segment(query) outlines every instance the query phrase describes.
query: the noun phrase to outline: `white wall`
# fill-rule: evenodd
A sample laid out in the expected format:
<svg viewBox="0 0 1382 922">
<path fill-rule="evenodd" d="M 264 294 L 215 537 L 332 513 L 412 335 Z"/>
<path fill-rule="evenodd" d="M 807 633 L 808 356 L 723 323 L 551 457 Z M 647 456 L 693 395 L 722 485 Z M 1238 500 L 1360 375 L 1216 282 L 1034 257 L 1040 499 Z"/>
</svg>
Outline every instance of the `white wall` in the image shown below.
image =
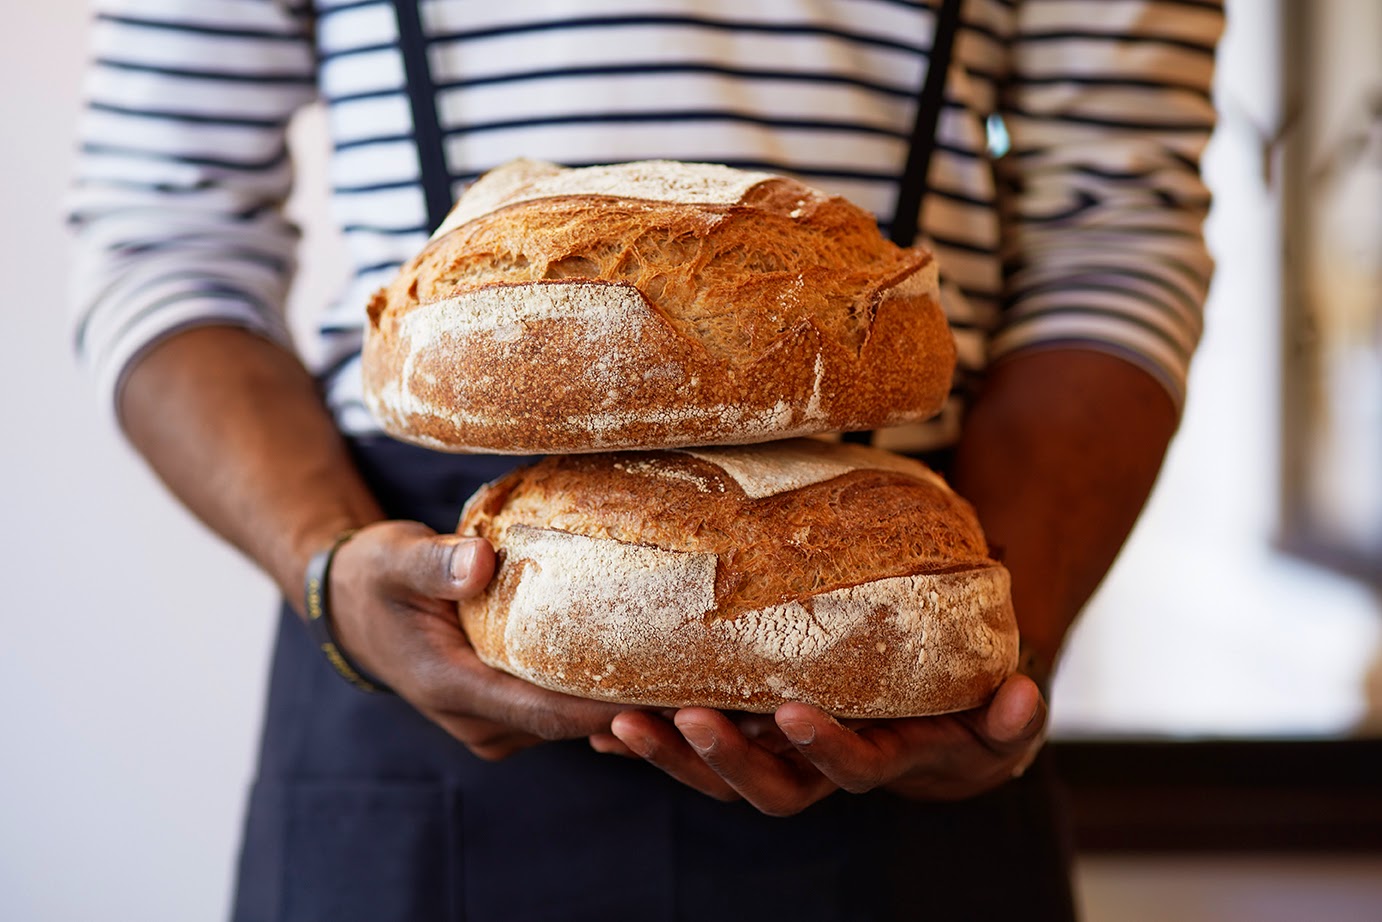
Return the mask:
<svg viewBox="0 0 1382 922">
<path fill-rule="evenodd" d="M 248 783 L 274 604 L 269 585 L 166 498 L 99 412 L 70 359 L 64 303 L 65 240 L 58 216 L 70 159 L 85 13 L 81 0 L 10 4 L 0 43 L 1 160 L 0 276 L 9 280 L 6 336 L 0 337 L 0 430 L 3 434 L 3 574 L 9 590 L 0 621 L 0 918 L 17 922 L 66 922 L 88 918 L 168 921 L 223 916 L 244 789 Z M 1061 680 L 1058 714 L 1068 731 L 1189 728 L 1204 731 L 1337 729 L 1360 713 L 1359 671 L 1377 647 L 1377 623 L 1368 597 L 1279 560 L 1265 549 L 1272 485 L 1271 375 L 1272 247 L 1261 231 L 1274 215 L 1260 188 L 1231 168 L 1220 176 L 1220 203 L 1242 215 L 1218 228 L 1222 287 L 1237 284 L 1237 295 L 1218 293 L 1184 431 L 1145 528 L 1081 629 Z M 338 267 L 327 240 L 308 251 L 308 297 L 322 297 Z M 1263 61 L 1239 44 L 1247 86 L 1262 74 Z M 1212 678 L 1222 662 L 1235 663 L 1228 686 Z"/>
<path fill-rule="evenodd" d="M 65 236 L 58 213 L 69 167 L 86 10 L 81 0 L 8 3 L 0 39 L 0 103 L 4 128 L 0 237 L 0 277 L 7 279 L 5 333 L 0 339 L 0 426 L 4 483 L 1 543 L 6 595 L 0 619 L 0 919 L 68 922 L 83 919 L 193 920 L 223 916 L 243 790 L 248 780 L 274 602 L 268 584 L 163 496 L 96 408 L 90 389 L 73 368 L 65 317 Z"/>
</svg>

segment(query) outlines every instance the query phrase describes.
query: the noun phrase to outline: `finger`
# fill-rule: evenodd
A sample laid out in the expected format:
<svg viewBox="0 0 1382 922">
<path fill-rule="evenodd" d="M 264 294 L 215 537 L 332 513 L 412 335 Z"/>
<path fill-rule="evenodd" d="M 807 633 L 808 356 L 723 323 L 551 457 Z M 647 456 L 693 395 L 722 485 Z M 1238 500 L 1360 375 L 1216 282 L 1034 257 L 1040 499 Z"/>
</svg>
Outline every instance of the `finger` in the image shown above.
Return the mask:
<svg viewBox="0 0 1382 922">
<path fill-rule="evenodd" d="M 615 718 L 611 725 L 611 731 L 628 749 L 678 781 L 717 800 L 730 801 L 739 799 L 738 794 L 699 757 L 673 725 L 666 720 L 646 712 L 626 711 Z"/>
<path fill-rule="evenodd" d="M 810 763 L 835 785 L 853 793 L 867 792 L 890 781 L 914 767 L 916 747 L 909 745 L 900 725 L 871 725 L 862 732 L 855 732 L 819 709 L 800 703 L 790 703 L 778 708 L 775 718 L 784 735 Z"/>
<path fill-rule="evenodd" d="M 986 704 L 972 709 L 935 718 L 936 723 L 959 728 L 984 749 L 995 755 L 1010 756 L 1028 751 L 1034 742 L 1043 736 L 1047 717 L 1047 707 L 1038 687 L 1029 677 L 1018 673 L 1008 677 Z"/>
<path fill-rule="evenodd" d="M 487 761 L 498 761 L 525 749 L 543 742 L 541 738 L 490 722 L 472 718 L 458 718 L 450 715 L 440 714 L 434 716 L 435 722 L 464 745 L 476 756 Z"/>
<path fill-rule="evenodd" d="M 732 717 L 734 724 L 749 741 L 769 752 L 779 754 L 794 750 L 794 746 L 784 735 L 770 714 L 744 714 Z"/>
<path fill-rule="evenodd" d="M 412 627 L 417 633 L 407 687 L 397 686 L 417 707 L 484 758 L 494 757 L 481 750 L 491 745 L 489 727 L 524 738 L 524 745 L 541 740 L 573 739 L 609 732 L 610 721 L 627 706 L 580 698 L 545 689 L 486 665 L 468 642 L 454 616 L 416 619 Z M 506 752 L 515 751 L 505 742 Z"/>
<path fill-rule="evenodd" d="M 591 735 L 588 739 L 589 744 L 594 751 L 603 754 L 616 755 L 636 759 L 642 758 L 627 746 L 616 736 L 612 733 L 597 733 Z"/>
<path fill-rule="evenodd" d="M 678 712 L 674 720 L 676 727 L 702 760 L 731 788 L 761 812 L 775 816 L 788 816 L 799 812 L 835 790 L 836 785 L 802 760 L 774 754 L 752 743 L 720 712 L 702 708 L 688 708 Z"/>
<path fill-rule="evenodd" d="M 1044 730 L 1046 718 L 1046 705 L 1036 684 L 1028 676 L 1016 674 L 1005 680 L 987 706 L 975 713 L 977 719 L 970 725 L 995 752 L 1004 753 L 1025 752 Z"/>
<path fill-rule="evenodd" d="M 429 697 L 441 709 L 479 717 L 549 740 L 582 738 L 596 733 L 609 732 L 612 719 L 628 706 L 581 698 L 545 689 L 485 665 L 459 635 L 446 660 L 454 665 L 437 678 L 441 681 L 431 687 Z"/>
<path fill-rule="evenodd" d="M 1026 676 L 1015 676 L 1002 686 L 986 713 L 986 733 L 1000 751 L 1015 753 L 1016 759 L 1009 771 L 1009 778 L 1021 777 L 1034 762 L 1041 748 L 1044 739 L 1048 714 L 1046 702 L 1035 682 Z"/>
<path fill-rule="evenodd" d="M 451 534 L 439 535 L 419 523 L 393 522 L 376 527 L 391 529 L 376 542 L 373 564 L 384 584 L 424 598 L 455 600 L 470 598 L 483 591 L 493 573 L 496 559 L 492 548 L 485 539 Z"/>
</svg>

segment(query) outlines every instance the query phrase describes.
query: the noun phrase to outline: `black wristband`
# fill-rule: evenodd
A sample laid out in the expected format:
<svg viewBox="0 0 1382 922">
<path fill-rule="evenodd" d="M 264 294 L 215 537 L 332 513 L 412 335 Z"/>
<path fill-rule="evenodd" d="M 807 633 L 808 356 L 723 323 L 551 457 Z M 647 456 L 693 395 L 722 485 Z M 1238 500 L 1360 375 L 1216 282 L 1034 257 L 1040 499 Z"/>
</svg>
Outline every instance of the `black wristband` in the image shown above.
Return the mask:
<svg viewBox="0 0 1382 922">
<path fill-rule="evenodd" d="M 307 627 L 310 635 L 337 673 L 358 689 L 372 693 L 392 693 L 389 688 L 369 675 L 348 658 L 337 642 L 332 628 L 329 592 L 330 571 L 336 552 L 355 534 L 356 528 L 340 533 L 329 546 L 312 557 L 306 571 L 304 601 Z"/>
</svg>

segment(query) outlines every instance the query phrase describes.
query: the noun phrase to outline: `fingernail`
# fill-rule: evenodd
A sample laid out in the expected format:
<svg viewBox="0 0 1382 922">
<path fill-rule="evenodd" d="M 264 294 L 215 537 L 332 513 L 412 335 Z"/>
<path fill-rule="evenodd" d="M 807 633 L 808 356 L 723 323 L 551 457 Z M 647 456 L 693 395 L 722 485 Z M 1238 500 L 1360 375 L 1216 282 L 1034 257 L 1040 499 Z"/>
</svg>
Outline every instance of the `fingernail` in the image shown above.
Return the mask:
<svg viewBox="0 0 1382 922">
<path fill-rule="evenodd" d="M 679 728 L 682 734 L 695 749 L 702 752 L 712 749 L 716 743 L 716 736 L 712 730 L 703 726 L 694 725 Z"/>
<path fill-rule="evenodd" d="M 450 566 L 452 579 L 457 582 L 463 582 L 469 575 L 474 565 L 476 554 L 475 541 L 463 541 L 454 545 L 451 555 Z"/>
<path fill-rule="evenodd" d="M 799 746 L 810 745 L 814 740 L 816 731 L 814 726 L 808 722 L 785 722 L 780 725 L 783 732 L 792 743 Z"/>
</svg>

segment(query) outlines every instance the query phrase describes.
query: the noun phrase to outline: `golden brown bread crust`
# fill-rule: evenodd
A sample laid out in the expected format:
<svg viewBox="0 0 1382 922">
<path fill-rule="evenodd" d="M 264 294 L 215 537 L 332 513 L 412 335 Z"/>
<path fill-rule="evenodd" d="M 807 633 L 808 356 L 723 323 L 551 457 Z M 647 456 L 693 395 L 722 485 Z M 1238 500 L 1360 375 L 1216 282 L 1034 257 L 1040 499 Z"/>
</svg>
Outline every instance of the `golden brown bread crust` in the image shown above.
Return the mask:
<svg viewBox="0 0 1382 922">
<path fill-rule="evenodd" d="M 842 717 L 889 717 L 942 713 L 981 704 L 1015 666 L 1018 646 L 1005 569 L 991 560 L 972 508 L 917 462 L 872 449 L 804 439 L 755 447 L 553 457 L 505 476 L 477 493 L 462 516 L 460 531 L 485 536 L 499 549 L 500 565 L 484 596 L 460 604 L 462 624 L 483 661 L 540 685 L 576 695 L 650 706 L 703 706 L 767 712 L 788 700 L 805 700 Z"/>
<path fill-rule="evenodd" d="M 871 216 L 841 198 L 825 196 L 789 179 L 701 165 L 644 162 L 584 171 L 520 162 L 483 177 L 457 204 L 455 226 L 432 241 L 370 305 L 364 356 L 365 398 L 387 432 L 400 438 L 443 450 L 508 453 L 567 452 L 754 442 L 820 432 L 882 427 L 934 416 L 948 395 L 955 358 L 953 339 L 937 302 L 934 260 L 921 248 L 902 250 L 880 236 Z M 713 201 L 717 189 L 731 201 Z"/>
</svg>

